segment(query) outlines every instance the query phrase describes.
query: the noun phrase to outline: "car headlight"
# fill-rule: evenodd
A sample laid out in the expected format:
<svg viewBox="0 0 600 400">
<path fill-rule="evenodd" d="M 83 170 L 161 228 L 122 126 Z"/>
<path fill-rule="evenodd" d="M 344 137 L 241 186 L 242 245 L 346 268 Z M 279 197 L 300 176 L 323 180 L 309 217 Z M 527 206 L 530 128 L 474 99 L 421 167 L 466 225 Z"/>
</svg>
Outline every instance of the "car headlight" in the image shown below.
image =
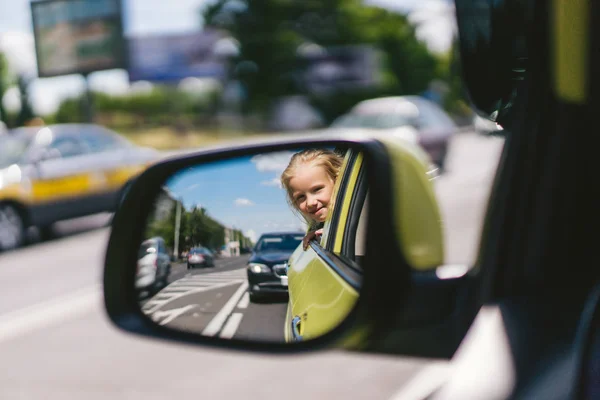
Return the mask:
<svg viewBox="0 0 600 400">
<path fill-rule="evenodd" d="M 252 272 L 259 274 L 257 273 L 271 273 L 271 272 L 270 268 L 263 264 L 257 263 L 250 263 L 249 262 L 248 267 Z"/>
</svg>

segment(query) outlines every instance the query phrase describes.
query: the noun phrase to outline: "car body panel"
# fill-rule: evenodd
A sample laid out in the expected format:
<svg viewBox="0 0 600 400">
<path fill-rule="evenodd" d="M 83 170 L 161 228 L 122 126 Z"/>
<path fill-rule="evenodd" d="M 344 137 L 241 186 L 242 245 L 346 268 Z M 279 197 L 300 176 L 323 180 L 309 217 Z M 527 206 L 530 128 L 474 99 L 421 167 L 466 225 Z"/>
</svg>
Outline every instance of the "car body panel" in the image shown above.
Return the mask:
<svg viewBox="0 0 600 400">
<path fill-rule="evenodd" d="M 329 267 L 311 248 L 305 251 L 295 252 L 290 259 L 290 267 L 288 271 L 288 277 L 290 297 L 289 301 L 291 313 L 287 316 L 292 319 L 285 320 L 289 331 L 294 317 L 299 316 L 301 320 L 299 330 L 300 336 L 305 340 L 322 336 L 341 323 L 348 315 L 354 306 L 358 298 L 358 291 L 349 284 L 336 272 Z"/>
<path fill-rule="evenodd" d="M 330 129 L 354 129 L 367 128 L 381 131 L 392 137 L 404 139 L 410 142 L 418 144 L 425 150 L 436 164 L 443 166 L 451 137 L 458 132 L 458 127 L 445 111 L 434 102 L 420 96 L 408 95 L 406 96 L 395 96 L 376 98 L 362 101 L 352 107 L 348 113 L 340 117 L 331 125 Z M 400 119 L 394 123 L 374 122 L 397 115 Z M 373 118 L 372 121 L 361 121 L 360 118 Z M 355 121 L 349 122 L 351 118 L 355 118 Z"/>
<path fill-rule="evenodd" d="M 354 281 L 351 274 L 344 273 L 344 269 L 356 272 L 358 265 L 343 254 L 344 241 L 348 238 L 356 239 L 347 229 L 353 202 L 358 196 L 358 183 L 360 179 L 361 169 L 365 169 L 363 155 L 347 151 L 332 196 L 332 210 L 323 227 L 323 236 L 318 245 L 312 245 L 305 251 L 300 247 L 290 256 L 288 273 L 289 301 L 284 330 L 287 341 L 305 340 L 323 335 L 334 328 L 346 318 L 353 308 L 359 296 L 360 284 Z M 431 163 L 429 155 L 421 146 L 404 141 L 399 141 L 382 133 L 377 137 L 384 146 L 392 165 L 391 175 L 394 197 L 404 201 L 394 201 L 395 207 L 391 212 L 398 242 L 402 243 L 409 264 L 417 271 L 431 270 L 443 264 L 444 254 L 441 214 L 436 202 L 431 178 L 428 174 Z M 360 342 L 366 331 L 356 330 L 352 335 L 342 339 L 341 346 Z"/>
<path fill-rule="evenodd" d="M 398 237 L 410 264 L 415 270 L 431 270 L 444 263 L 444 250 L 443 221 L 432 183 L 427 174 L 422 173 L 429 157 L 418 146 L 414 146 L 407 143 L 401 145 L 395 140 L 381 136 L 380 140 L 385 143 L 391 160 L 393 185 L 396 199 L 403 199 L 394 201 L 395 207 L 392 214 Z"/>
<path fill-rule="evenodd" d="M 316 251 L 313 247 L 309 247 L 305 252 L 300 245 L 290 258 L 288 272 L 289 300 L 284 332 L 287 341 L 305 340 L 322 336 L 341 323 L 348 315 L 358 299 L 359 293 L 356 287 L 332 265 L 334 262 L 343 263 L 342 260 L 331 260 L 337 257 L 323 250 Z M 331 225 L 332 217 L 328 216 L 323 228 L 323 235 L 320 241 L 321 245 L 325 245 L 333 229 L 334 233 L 333 253 L 340 253 L 344 238 L 348 211 L 352 200 L 351 195 L 354 191 L 363 160 L 362 153 L 351 159 L 353 155 L 352 151 L 348 151 L 345 155 L 340 172 L 332 193 L 332 209 L 339 214 L 335 228 Z M 292 326 L 297 328 L 296 334 Z M 341 204 L 338 204 L 341 195 Z"/>
<path fill-rule="evenodd" d="M 25 213 L 25 223 L 36 225 L 49 224 L 57 221 L 106 211 L 111 212 L 116 208 L 119 194 L 125 184 L 139 174 L 160 157 L 158 151 L 133 145 L 116 136 L 112 132 L 96 126 L 83 124 L 65 124 L 61 125 L 18 130 L 14 135 L 29 135 L 37 139 L 31 139 L 27 152 L 23 154 L 22 161 L 0 170 L 0 202 L 8 202 L 19 205 Z M 29 161 L 32 154 L 49 149 L 51 144 L 40 145 L 37 140 L 45 132 L 53 132 L 55 139 L 68 138 L 81 144 L 83 150 L 85 142 L 78 133 L 87 129 L 99 130 L 96 136 L 108 135 L 109 139 L 115 141 L 117 147 L 95 152 L 85 150 L 80 154 L 55 158 L 42 159 L 36 162 Z"/>
</svg>

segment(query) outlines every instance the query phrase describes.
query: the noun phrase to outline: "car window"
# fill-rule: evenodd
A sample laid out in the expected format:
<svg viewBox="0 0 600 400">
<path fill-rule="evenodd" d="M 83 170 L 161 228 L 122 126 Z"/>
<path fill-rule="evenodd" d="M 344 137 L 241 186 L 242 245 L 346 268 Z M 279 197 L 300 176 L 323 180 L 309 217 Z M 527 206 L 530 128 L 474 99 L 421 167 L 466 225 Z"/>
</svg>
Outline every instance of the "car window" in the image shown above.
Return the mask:
<svg viewBox="0 0 600 400">
<path fill-rule="evenodd" d="M 259 252 L 268 251 L 286 251 L 295 250 L 301 243 L 303 239 L 304 235 L 300 233 L 296 235 L 269 236 L 260 238 L 255 248 L 255 250 Z"/>
<path fill-rule="evenodd" d="M 330 221 L 325 226 L 327 237 L 321 242 L 326 250 L 339 257 L 346 263 L 357 269 L 358 263 L 362 261 L 361 254 L 357 257 L 356 248 L 356 242 L 362 240 L 362 236 L 356 236 L 360 224 L 366 197 L 367 189 L 366 169 L 364 167 L 362 154 L 350 150 L 346 156 L 346 162 L 339 179 L 339 186 L 332 199 L 334 206 Z M 358 247 L 361 251 L 364 247 L 361 243 Z"/>
<path fill-rule="evenodd" d="M 363 266 L 363 261 L 366 251 L 366 238 L 368 214 L 367 215 L 369 194 L 367 190 L 364 202 L 363 202 L 354 241 L 355 245 L 355 253 L 354 251 L 355 260 L 359 266 Z"/>
<path fill-rule="evenodd" d="M 56 138 L 48 147 L 48 151 L 57 155 L 63 158 L 73 157 L 84 154 L 86 152 L 80 141 L 74 137 L 67 136 Z"/>
<path fill-rule="evenodd" d="M 339 219 L 338 223 L 344 225 L 336 230 L 336 235 L 341 235 L 341 247 L 338 239 L 336 245 L 333 249 L 333 253 L 346 259 L 354 261 L 357 265 L 361 264 L 364 254 L 364 246 L 363 244 L 366 220 L 366 203 L 368 188 L 368 182 L 365 165 L 363 162 L 362 155 L 359 155 L 356 161 L 351 174 L 348 187 L 344 194 L 344 200 L 339 210 L 342 215 Z"/>
<path fill-rule="evenodd" d="M 109 132 L 87 130 L 87 131 L 82 132 L 81 137 L 85 144 L 91 152 L 102 152 L 116 149 L 126 147 L 127 143 L 121 140 L 117 137 L 113 135 Z"/>
</svg>

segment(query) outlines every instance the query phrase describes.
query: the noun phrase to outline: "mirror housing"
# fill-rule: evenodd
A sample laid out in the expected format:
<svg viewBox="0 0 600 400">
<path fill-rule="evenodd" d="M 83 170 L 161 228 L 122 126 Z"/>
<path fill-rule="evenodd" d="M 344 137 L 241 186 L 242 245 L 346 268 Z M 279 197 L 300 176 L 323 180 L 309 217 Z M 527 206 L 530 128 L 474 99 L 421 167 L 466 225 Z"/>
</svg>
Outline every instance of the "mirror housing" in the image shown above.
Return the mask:
<svg viewBox="0 0 600 400">
<path fill-rule="evenodd" d="M 535 2 L 526 0 L 456 0 L 455 4 L 458 29 L 460 66 L 469 99 L 479 115 L 506 126 L 511 117 L 512 104 L 527 73 L 529 53 L 528 46 L 529 29 L 533 24 L 533 9 Z"/>
<path fill-rule="evenodd" d="M 378 338 L 385 334 L 395 322 L 389 313 L 400 315 L 413 281 L 414 272 L 429 274 L 443 264 L 444 256 L 441 217 L 429 175 L 430 162 L 426 153 L 417 146 L 403 141 L 356 133 L 342 135 L 307 135 L 253 142 L 230 147 L 214 148 L 169 159 L 152 166 L 133 181 L 113 219 L 104 270 L 104 288 L 105 306 L 109 317 L 115 325 L 126 331 L 155 338 L 227 348 L 274 352 L 300 351 L 334 345 L 356 349 L 377 347 Z M 169 329 L 154 322 L 141 311 L 134 288 L 137 251 L 143 238 L 146 219 L 153 209 L 153 201 L 158 195 L 165 181 L 176 172 L 196 165 L 266 152 L 290 150 L 300 147 L 341 146 L 357 146 L 363 154 L 366 163 L 370 193 L 377 193 L 369 198 L 367 223 L 365 267 L 358 300 L 353 309 L 343 322 L 329 333 L 306 342 L 292 343 L 266 343 L 235 339 L 225 339 Z M 391 267 L 390 260 L 396 260 Z"/>
</svg>

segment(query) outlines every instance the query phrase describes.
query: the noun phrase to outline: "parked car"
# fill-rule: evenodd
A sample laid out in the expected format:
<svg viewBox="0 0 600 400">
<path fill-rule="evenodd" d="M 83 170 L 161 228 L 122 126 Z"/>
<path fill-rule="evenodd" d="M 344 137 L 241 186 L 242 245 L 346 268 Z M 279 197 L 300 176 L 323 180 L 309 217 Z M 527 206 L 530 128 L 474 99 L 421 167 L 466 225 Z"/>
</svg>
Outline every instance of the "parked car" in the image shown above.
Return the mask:
<svg viewBox="0 0 600 400">
<path fill-rule="evenodd" d="M 144 241 L 140 246 L 138 254 L 136 277 L 135 286 L 139 293 L 146 293 L 151 295 L 168 285 L 168 280 L 171 270 L 171 257 L 165 243 L 164 239 L 160 237 L 154 237 Z"/>
<path fill-rule="evenodd" d="M 188 252 L 187 257 L 187 269 L 191 269 L 199 267 L 215 267 L 214 260 L 215 256 L 209 249 L 202 247 L 194 247 Z"/>
<path fill-rule="evenodd" d="M 304 237 L 304 232 L 274 232 L 261 235 L 255 246 L 249 259 L 247 267 L 248 289 L 250 300 L 254 302 L 261 300 L 267 300 L 278 296 L 287 295 L 288 288 L 287 273 L 287 263 L 289 258 L 293 251 L 297 249 Z"/>
<path fill-rule="evenodd" d="M 159 158 L 159 152 L 153 149 L 141 147 L 133 144 L 109 129 L 94 124 L 61 124 L 49 126 L 17 128 L 0 137 L 0 251 L 18 247 L 24 243 L 26 229 L 32 225 L 46 232 L 54 222 L 102 212 L 114 212 L 119 202 L 120 195 L 129 182 L 148 166 Z"/>
<path fill-rule="evenodd" d="M 430 156 L 432 160 L 442 171 L 445 167 L 446 159 L 449 148 L 449 143 L 453 135 L 458 131 L 458 127 L 442 108 L 435 103 L 420 96 L 395 96 L 370 99 L 358 103 L 346 114 L 338 118 L 331 124 L 330 129 L 342 130 L 346 131 L 353 128 L 364 129 L 372 129 L 385 132 L 393 136 L 419 144 Z"/>
</svg>

